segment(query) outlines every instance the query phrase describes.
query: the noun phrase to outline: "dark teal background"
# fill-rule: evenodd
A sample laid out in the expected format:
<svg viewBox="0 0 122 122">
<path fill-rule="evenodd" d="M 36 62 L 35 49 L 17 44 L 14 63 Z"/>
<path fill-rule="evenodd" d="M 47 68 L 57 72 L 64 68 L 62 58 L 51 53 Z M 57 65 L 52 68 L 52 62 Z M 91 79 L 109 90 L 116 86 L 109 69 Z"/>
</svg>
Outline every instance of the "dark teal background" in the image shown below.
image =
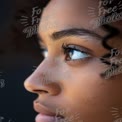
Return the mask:
<svg viewBox="0 0 122 122">
<path fill-rule="evenodd" d="M 31 13 L 31 8 L 36 6 L 40 6 L 40 8 L 42 8 L 46 5 L 48 1 L 44 0 L 1 0 L 0 3 L 0 71 L 2 71 L 3 72 L 2 77 L 5 81 L 5 87 L 1 89 L 0 87 L 0 117 L 4 117 L 5 118 L 1 121 L 4 122 L 9 122 L 10 119 L 12 120 L 10 122 L 34 122 L 34 119 L 36 114 L 33 109 L 33 101 L 37 96 L 30 93 L 25 90 L 23 85 L 24 81 L 33 71 L 33 66 L 37 66 L 41 63 L 42 59 L 37 41 L 37 36 L 35 35 L 32 37 L 27 39 L 25 35 L 22 31 L 23 30 L 22 26 L 19 22 L 20 19 L 23 14 L 25 15 L 29 13 Z"/>
</svg>

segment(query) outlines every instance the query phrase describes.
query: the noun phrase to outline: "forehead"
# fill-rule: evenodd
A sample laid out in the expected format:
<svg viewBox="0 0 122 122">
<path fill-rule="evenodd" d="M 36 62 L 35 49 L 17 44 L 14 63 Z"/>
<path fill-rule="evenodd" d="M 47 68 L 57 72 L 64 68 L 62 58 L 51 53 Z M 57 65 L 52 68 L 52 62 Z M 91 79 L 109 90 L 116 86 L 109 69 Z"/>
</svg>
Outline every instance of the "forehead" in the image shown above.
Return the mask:
<svg viewBox="0 0 122 122">
<path fill-rule="evenodd" d="M 89 12 L 91 12 L 91 8 L 92 8 L 92 12 L 94 8 L 94 12 L 91 14 L 98 15 L 99 6 L 100 4 L 100 0 L 64 0 L 51 0 L 51 1 L 44 10 L 42 15 L 38 31 L 40 36 L 41 36 L 42 40 L 46 40 L 50 38 L 50 34 L 51 36 L 54 32 L 58 32 L 60 31 L 69 29 L 74 28 L 81 28 L 86 29 L 92 31 L 93 31 L 103 37 L 105 37 L 107 33 L 108 34 L 111 32 L 106 31 L 102 28 L 100 27 L 95 29 L 93 28 L 92 27 L 91 23 L 90 23 L 93 18 L 90 14 L 89 16 Z M 122 22 L 120 21 L 121 22 L 117 22 L 110 24 L 113 26 L 119 29 L 119 31 L 121 27 L 120 26 Z M 120 44 L 120 38 L 116 40 L 116 42 L 119 42 Z M 110 41 L 110 45 L 112 43 L 114 39 L 111 41 L 109 40 Z M 115 40 L 114 42 L 115 44 Z"/>
<path fill-rule="evenodd" d="M 89 15 L 88 10 L 90 6 L 95 7 L 97 8 L 98 2 L 98 0 L 92 0 L 92 3 L 91 0 L 52 0 L 44 10 L 42 15 L 39 27 L 39 31 L 42 32 L 47 32 L 47 31 L 51 33 L 53 31 L 63 30 L 71 28 L 84 28 L 91 29 L 90 26 L 90 21 L 92 17 L 90 16 Z"/>
</svg>

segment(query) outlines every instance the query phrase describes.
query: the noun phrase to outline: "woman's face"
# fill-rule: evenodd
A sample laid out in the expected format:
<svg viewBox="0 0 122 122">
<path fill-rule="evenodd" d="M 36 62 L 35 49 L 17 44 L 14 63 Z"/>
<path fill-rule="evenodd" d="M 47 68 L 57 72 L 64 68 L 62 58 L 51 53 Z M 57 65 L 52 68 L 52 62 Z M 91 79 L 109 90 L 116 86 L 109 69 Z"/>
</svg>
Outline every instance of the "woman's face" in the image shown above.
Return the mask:
<svg viewBox="0 0 122 122">
<path fill-rule="evenodd" d="M 36 122 L 54 122 L 54 117 L 56 122 L 112 122 L 121 117 L 121 113 L 118 117 L 114 116 L 112 112 L 116 110 L 120 110 L 122 106 L 122 99 L 121 95 L 122 91 L 122 74 L 117 75 L 113 77 L 106 79 L 100 75 L 110 68 L 110 66 L 102 62 L 101 57 L 108 53 L 112 53 L 105 48 L 102 44 L 103 39 L 109 32 L 100 27 L 96 29 L 91 28 L 90 21 L 93 18 L 88 15 L 88 7 L 96 7 L 92 0 L 92 5 L 89 0 L 77 0 L 77 2 L 74 0 L 52 0 L 44 10 L 40 23 L 39 28 L 39 35 L 41 39 L 40 45 L 42 45 L 46 48 L 47 52 L 44 52 L 45 58 L 38 67 L 35 71 L 30 77 L 26 79 L 25 84 L 25 88 L 29 91 L 38 94 L 38 98 L 34 102 L 34 108 L 39 114 L 36 118 Z M 121 45 L 119 35 L 109 39 L 109 45 L 113 45 L 117 48 Z M 114 27 L 118 26 L 115 23 Z M 59 118 L 63 119 L 57 121 Z M 106 73 L 106 78 L 108 75 Z"/>
</svg>

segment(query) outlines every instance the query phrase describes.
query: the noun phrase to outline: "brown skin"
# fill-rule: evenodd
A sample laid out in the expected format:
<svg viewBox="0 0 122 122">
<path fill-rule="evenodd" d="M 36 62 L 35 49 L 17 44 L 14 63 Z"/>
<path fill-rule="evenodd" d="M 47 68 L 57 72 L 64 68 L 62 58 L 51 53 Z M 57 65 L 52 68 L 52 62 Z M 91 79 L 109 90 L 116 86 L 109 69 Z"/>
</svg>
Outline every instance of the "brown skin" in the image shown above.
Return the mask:
<svg viewBox="0 0 122 122">
<path fill-rule="evenodd" d="M 92 0 L 82 0 L 82 1 L 68 0 L 52 0 L 45 9 L 43 13 L 39 28 L 39 34 L 42 39 L 44 44 L 48 50 L 48 55 L 39 66 L 35 72 L 28 78 L 26 80 L 24 85 L 27 90 L 34 93 L 38 94 L 41 105 L 48 107 L 52 112 L 56 112 L 56 109 L 61 108 L 66 111 L 63 116 L 70 117 L 75 114 L 79 114 L 79 118 L 74 118 L 72 122 L 81 122 L 82 119 L 85 122 L 112 122 L 115 120 L 110 111 L 112 107 L 122 108 L 122 99 L 121 95 L 122 91 L 122 74 L 116 76 L 111 79 L 106 80 L 99 75 L 104 72 L 109 67 L 101 62 L 98 58 L 109 52 L 101 45 L 101 41 L 93 37 L 89 37 L 77 36 L 70 36 L 59 39 L 55 41 L 50 37 L 54 32 L 58 32 L 62 30 L 66 30 L 72 28 L 83 28 L 91 30 L 103 36 L 106 34 L 101 27 L 95 30 L 92 29 L 90 23 L 89 25 L 89 21 L 92 18 L 87 14 L 87 10 L 88 6 L 96 5 L 89 2 Z M 62 46 L 64 42 L 64 44 L 77 45 L 81 50 L 85 50 L 89 53 L 90 57 L 79 60 L 69 61 L 66 60 L 66 56 L 63 51 Z M 110 40 L 110 44 L 118 45 L 118 43 L 120 47 L 120 39 L 121 38 L 117 37 Z M 44 83 L 44 74 L 48 83 Z M 83 4 L 79 7 L 79 2 Z M 50 27 L 47 25 L 51 25 Z"/>
</svg>

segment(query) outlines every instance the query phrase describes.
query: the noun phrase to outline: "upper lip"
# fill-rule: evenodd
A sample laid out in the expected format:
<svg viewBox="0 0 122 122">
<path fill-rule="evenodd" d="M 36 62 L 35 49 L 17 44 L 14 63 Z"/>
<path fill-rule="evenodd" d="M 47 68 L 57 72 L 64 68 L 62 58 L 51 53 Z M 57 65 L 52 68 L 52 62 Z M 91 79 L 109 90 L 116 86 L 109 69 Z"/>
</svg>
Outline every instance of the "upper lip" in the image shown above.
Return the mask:
<svg viewBox="0 0 122 122">
<path fill-rule="evenodd" d="M 34 103 L 34 110 L 38 113 L 49 116 L 55 116 L 59 117 L 64 118 L 63 116 L 58 114 L 58 115 L 55 113 L 51 111 L 45 106 L 44 106 L 39 102 L 41 101 L 35 100 Z"/>
</svg>

